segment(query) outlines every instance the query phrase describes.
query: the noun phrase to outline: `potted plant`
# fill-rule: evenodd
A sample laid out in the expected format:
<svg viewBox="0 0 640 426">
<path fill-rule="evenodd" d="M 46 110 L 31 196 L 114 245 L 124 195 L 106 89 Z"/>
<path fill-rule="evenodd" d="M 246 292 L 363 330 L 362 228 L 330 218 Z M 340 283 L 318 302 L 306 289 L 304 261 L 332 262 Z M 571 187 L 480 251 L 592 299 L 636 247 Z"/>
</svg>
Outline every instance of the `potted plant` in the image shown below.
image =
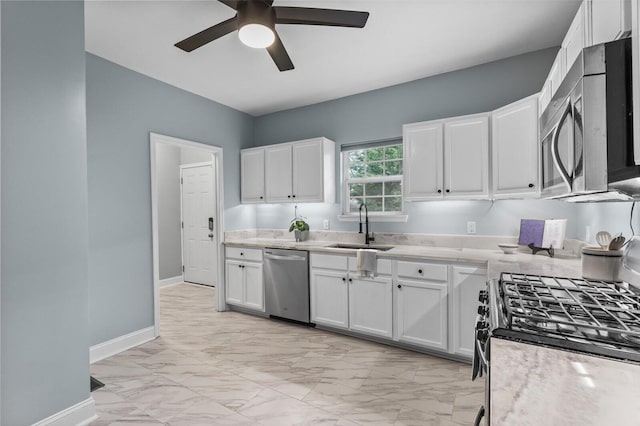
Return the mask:
<svg viewBox="0 0 640 426">
<path fill-rule="evenodd" d="M 289 232 L 294 232 L 296 242 L 304 241 L 308 238 L 309 230 L 309 226 L 304 217 L 298 216 L 297 211 L 297 206 L 295 206 L 295 217 L 291 221 L 289 229 Z"/>
</svg>

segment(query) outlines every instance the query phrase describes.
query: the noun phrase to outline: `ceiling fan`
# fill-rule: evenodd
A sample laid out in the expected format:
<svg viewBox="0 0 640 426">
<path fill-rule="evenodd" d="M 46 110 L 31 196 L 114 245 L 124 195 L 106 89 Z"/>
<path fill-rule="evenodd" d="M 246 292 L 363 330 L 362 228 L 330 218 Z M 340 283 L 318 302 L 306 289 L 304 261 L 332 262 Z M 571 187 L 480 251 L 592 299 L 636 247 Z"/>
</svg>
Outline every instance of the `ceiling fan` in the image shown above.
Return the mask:
<svg viewBox="0 0 640 426">
<path fill-rule="evenodd" d="M 280 71 L 293 70 L 294 66 L 284 46 L 275 29 L 275 24 L 288 24 L 311 25 L 363 28 L 369 16 L 368 12 L 329 9 L 294 7 L 283 7 L 273 6 L 273 0 L 218 0 L 222 3 L 238 11 L 234 17 L 217 24 L 179 42 L 174 45 L 184 51 L 190 52 L 238 29 L 240 41 L 249 46 L 256 48 L 266 48 L 268 52 Z"/>
</svg>

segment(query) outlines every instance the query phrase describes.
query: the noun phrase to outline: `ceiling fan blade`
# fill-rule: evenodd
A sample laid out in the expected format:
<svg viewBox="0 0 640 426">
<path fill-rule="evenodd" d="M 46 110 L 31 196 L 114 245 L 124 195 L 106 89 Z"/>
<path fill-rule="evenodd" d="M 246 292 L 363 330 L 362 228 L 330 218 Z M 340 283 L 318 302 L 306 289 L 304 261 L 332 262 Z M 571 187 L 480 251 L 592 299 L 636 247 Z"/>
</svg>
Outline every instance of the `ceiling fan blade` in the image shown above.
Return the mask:
<svg viewBox="0 0 640 426">
<path fill-rule="evenodd" d="M 275 12 L 276 24 L 292 24 L 315 25 L 363 28 L 369 16 L 368 12 L 329 9 L 290 7 L 279 7 L 272 7 Z"/>
<path fill-rule="evenodd" d="M 273 32 L 275 33 L 275 40 L 272 45 L 266 48 L 268 52 L 280 71 L 286 71 L 294 69 L 294 66 L 277 32 Z"/>
<path fill-rule="evenodd" d="M 202 31 L 175 44 L 175 46 L 187 52 L 190 52 L 233 31 L 237 30 L 237 16 L 236 16 L 213 26 Z"/>
<path fill-rule="evenodd" d="M 248 1 L 246 0 L 217 0 L 229 7 L 235 9 L 233 10 L 238 10 L 239 4 Z"/>
</svg>

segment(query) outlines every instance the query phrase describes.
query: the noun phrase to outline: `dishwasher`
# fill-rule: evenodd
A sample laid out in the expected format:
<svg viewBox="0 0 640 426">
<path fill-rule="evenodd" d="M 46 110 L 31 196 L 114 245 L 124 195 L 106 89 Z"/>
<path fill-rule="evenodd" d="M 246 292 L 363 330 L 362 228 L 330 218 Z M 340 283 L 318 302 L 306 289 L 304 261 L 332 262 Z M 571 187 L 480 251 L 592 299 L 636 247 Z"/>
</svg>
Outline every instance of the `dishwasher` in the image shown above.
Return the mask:
<svg viewBox="0 0 640 426">
<path fill-rule="evenodd" d="M 291 320 L 302 323 L 309 324 L 310 320 L 309 271 L 308 251 L 264 248 L 264 265 L 265 295 L 266 312 L 269 316 Z"/>
</svg>

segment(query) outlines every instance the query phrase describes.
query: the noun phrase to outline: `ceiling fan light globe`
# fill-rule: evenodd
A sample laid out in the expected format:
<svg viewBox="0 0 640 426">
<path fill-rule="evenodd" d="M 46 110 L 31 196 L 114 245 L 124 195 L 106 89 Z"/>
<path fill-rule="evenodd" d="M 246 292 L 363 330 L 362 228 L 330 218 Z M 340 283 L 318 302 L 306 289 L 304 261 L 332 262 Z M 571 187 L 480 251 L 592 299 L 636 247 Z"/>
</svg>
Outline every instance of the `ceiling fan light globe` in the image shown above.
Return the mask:
<svg viewBox="0 0 640 426">
<path fill-rule="evenodd" d="M 246 24 L 240 28 L 238 33 L 241 41 L 246 45 L 253 48 L 265 48 L 271 46 L 275 40 L 275 35 L 272 29 L 264 25 L 258 24 Z"/>
</svg>

